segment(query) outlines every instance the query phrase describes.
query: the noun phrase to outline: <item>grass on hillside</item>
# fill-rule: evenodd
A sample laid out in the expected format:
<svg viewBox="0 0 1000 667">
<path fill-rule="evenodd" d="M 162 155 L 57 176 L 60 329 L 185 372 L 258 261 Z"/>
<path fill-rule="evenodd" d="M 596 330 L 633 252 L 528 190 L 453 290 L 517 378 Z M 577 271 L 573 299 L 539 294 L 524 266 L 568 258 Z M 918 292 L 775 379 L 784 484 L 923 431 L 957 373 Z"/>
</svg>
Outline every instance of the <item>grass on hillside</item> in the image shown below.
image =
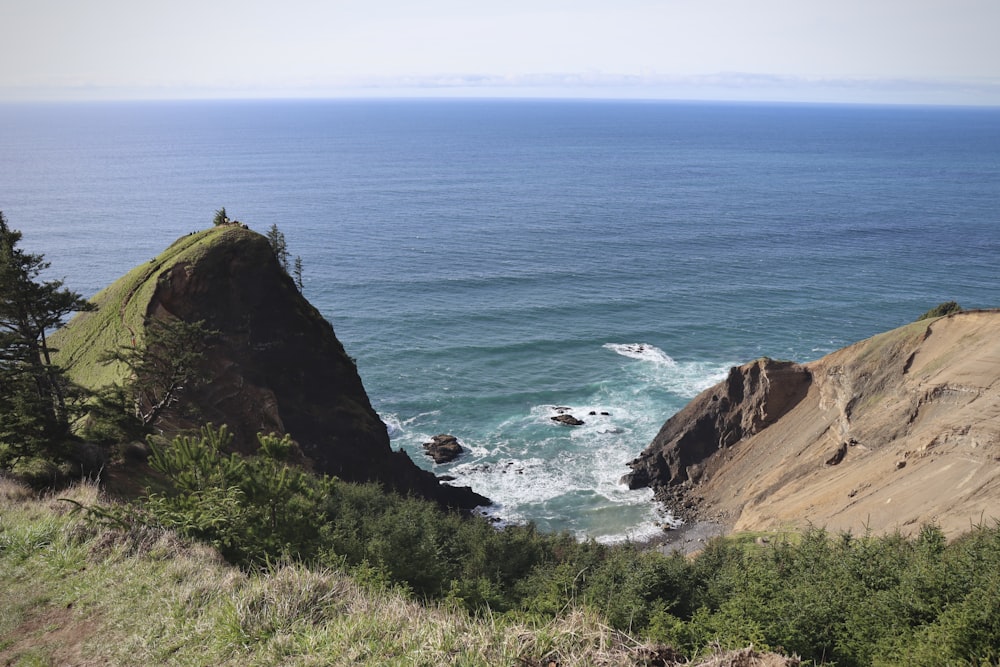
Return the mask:
<svg viewBox="0 0 1000 667">
<path fill-rule="evenodd" d="M 181 540 L 173 533 L 148 529 L 125 532 L 90 527 L 63 497 L 89 506 L 100 500 L 93 485 L 80 485 L 60 495 L 36 499 L 24 488 L 0 478 L 0 663 L 20 665 L 78 664 L 171 665 L 543 665 L 550 657 L 565 665 L 633 665 L 652 655 L 645 646 L 606 626 L 590 612 L 570 608 L 554 620 L 535 623 L 513 621 L 486 614 L 479 618 L 443 605 L 425 606 L 389 589 L 364 586 L 340 571 L 311 571 L 302 565 L 276 564 L 268 571 L 249 574 L 225 564 L 214 550 Z"/>
<path fill-rule="evenodd" d="M 98 308 L 94 312 L 77 314 L 70 323 L 53 334 L 50 345 L 58 351 L 54 361 L 67 370 L 73 381 L 91 390 L 123 381 L 124 369 L 118 364 L 101 363 L 100 356 L 105 352 L 141 341 L 146 310 L 155 291 L 159 275 L 166 269 L 181 261 L 193 263 L 214 245 L 235 235 L 253 233 L 238 227 L 216 227 L 181 237 L 154 259 L 136 267 L 90 299 Z"/>
</svg>

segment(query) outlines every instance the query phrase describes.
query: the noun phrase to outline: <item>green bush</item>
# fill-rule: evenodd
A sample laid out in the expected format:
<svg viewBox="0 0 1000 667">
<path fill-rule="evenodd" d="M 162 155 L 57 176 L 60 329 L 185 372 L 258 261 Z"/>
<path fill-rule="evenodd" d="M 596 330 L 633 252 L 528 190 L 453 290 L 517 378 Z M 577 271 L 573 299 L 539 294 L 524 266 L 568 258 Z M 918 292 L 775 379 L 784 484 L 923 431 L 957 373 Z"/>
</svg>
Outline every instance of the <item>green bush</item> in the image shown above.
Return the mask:
<svg viewBox="0 0 1000 667">
<path fill-rule="evenodd" d="M 629 621 L 635 630 L 671 645 L 691 657 L 714 645 L 730 648 L 753 643 L 756 647 L 795 653 L 815 664 L 860 665 L 995 665 L 1000 655 L 1000 527 L 979 528 L 949 546 L 937 526 L 924 526 L 916 539 L 906 539 L 897 534 L 877 537 L 830 536 L 818 529 L 805 532 L 799 541 L 747 546 L 735 540 L 715 540 L 686 570 L 677 568 L 690 588 L 684 595 L 665 598 L 647 595 L 632 583 L 637 571 L 633 562 L 615 576 L 623 596 L 604 599 L 589 596 L 619 628 Z M 634 612 L 643 598 L 651 601 L 652 611 Z M 672 601 L 689 599 L 697 606 L 690 612 Z"/>
<path fill-rule="evenodd" d="M 602 611 L 613 626 L 624 629 L 647 628 L 653 616 L 668 612 L 687 617 L 692 610 L 692 592 L 688 561 L 679 554 L 669 557 L 653 552 L 646 552 L 633 545 L 624 545 L 610 550 L 586 580 L 585 600 Z"/>
<path fill-rule="evenodd" d="M 287 436 L 259 435 L 260 448 L 254 457 L 225 452 L 232 439 L 227 428 L 208 425 L 195 436 L 180 436 L 165 444 L 150 438 L 150 466 L 166 479 L 170 491 L 150 493 L 131 507 L 97 517 L 103 521 L 136 522 L 174 529 L 183 535 L 213 544 L 229 562 L 252 568 L 285 556 L 318 565 L 355 567 L 407 588 L 420 597 L 452 600 L 472 609 L 515 609 L 521 597 L 516 585 L 541 563 L 552 560 L 557 546 L 575 542 L 571 537 L 543 535 L 532 526 L 513 526 L 498 531 L 484 519 L 445 511 L 433 503 L 392 493 L 375 484 L 352 484 L 307 472 L 287 462 L 296 445 Z"/>
<path fill-rule="evenodd" d="M 917 321 L 939 317 L 962 311 L 962 309 L 958 303 L 954 301 L 947 301 L 939 304 L 933 308 L 927 311 L 917 318 Z"/>
<path fill-rule="evenodd" d="M 102 510 L 93 517 L 97 520 L 126 526 L 136 523 L 173 529 L 185 536 L 206 542 L 217 548 L 227 560 L 239 565 L 256 566 L 281 557 L 292 557 L 309 561 L 322 551 L 321 529 L 324 519 L 322 504 L 336 482 L 328 478 L 312 475 L 283 461 L 293 446 L 291 439 L 259 434 L 261 455 L 250 457 L 224 453 L 232 438 L 226 426 L 217 429 L 209 425 L 202 428 L 199 436 L 179 436 L 167 445 L 149 438 L 151 467 L 165 477 L 170 490 L 160 493 L 151 492 L 130 506 Z"/>
</svg>

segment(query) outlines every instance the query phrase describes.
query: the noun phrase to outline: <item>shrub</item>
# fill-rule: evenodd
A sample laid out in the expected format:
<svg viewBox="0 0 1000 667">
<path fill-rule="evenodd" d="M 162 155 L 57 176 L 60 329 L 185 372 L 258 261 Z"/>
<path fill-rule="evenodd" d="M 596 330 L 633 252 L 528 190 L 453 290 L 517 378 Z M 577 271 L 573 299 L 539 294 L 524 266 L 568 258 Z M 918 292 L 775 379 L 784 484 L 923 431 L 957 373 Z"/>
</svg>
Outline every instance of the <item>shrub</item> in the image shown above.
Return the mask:
<svg viewBox="0 0 1000 667">
<path fill-rule="evenodd" d="M 962 311 L 962 309 L 958 303 L 954 301 L 947 301 L 939 304 L 933 308 L 927 311 L 917 318 L 917 321 L 944 316 Z"/>
<path fill-rule="evenodd" d="M 519 620 L 543 621 L 580 606 L 601 614 L 615 629 L 669 643 L 692 658 L 714 646 L 734 648 L 748 645 L 798 654 L 818 665 L 833 662 L 842 667 L 884 664 L 995 664 L 1000 628 L 1000 527 L 981 528 L 949 545 L 938 527 L 926 525 L 915 540 L 896 535 L 833 536 L 813 528 L 794 540 L 759 544 L 733 539 L 715 539 L 694 559 L 645 551 L 633 545 L 610 546 L 539 532 L 532 525 L 496 529 L 484 520 L 445 511 L 430 502 L 391 493 L 374 484 L 356 485 L 308 473 L 287 463 L 296 445 L 288 438 L 262 434 L 257 457 L 223 453 L 229 441 L 228 429 L 207 427 L 199 435 L 177 438 L 169 445 L 152 444 L 151 464 L 171 482 L 172 492 L 152 495 L 116 516 L 106 509 L 99 518 L 171 528 L 215 545 L 229 561 L 255 568 L 285 557 L 324 567 L 346 568 L 369 586 L 391 586 L 422 598 L 443 600 L 477 613 L 503 612 Z"/>
</svg>

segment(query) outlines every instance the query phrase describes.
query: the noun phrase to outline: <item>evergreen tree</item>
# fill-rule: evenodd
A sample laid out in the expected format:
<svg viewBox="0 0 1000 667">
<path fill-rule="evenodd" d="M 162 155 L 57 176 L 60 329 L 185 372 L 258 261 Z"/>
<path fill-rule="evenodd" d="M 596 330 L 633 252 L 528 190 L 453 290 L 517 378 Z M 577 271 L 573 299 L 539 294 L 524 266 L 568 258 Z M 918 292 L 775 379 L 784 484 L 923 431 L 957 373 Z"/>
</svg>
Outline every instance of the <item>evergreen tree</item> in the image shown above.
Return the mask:
<svg viewBox="0 0 1000 667">
<path fill-rule="evenodd" d="M 46 333 L 62 325 L 66 317 L 76 311 L 92 310 L 93 306 L 78 294 L 64 288 L 62 281 L 40 281 L 40 274 L 51 266 L 40 255 L 28 253 L 17 247 L 23 235 L 10 227 L 0 211 L 0 465 L 8 465 L 21 457 L 41 455 L 52 458 L 69 432 L 70 416 L 68 408 L 70 385 L 63 371 L 52 362 Z"/>
<path fill-rule="evenodd" d="M 226 211 L 225 207 L 222 207 L 215 212 L 213 220 L 213 224 L 216 226 L 227 224 L 229 221 Z"/>
<path fill-rule="evenodd" d="M 278 228 L 276 224 L 272 224 L 267 233 L 267 238 L 275 255 L 279 263 L 287 274 L 289 271 L 289 255 L 286 242 L 284 235 Z"/>
<path fill-rule="evenodd" d="M 304 288 L 303 273 L 303 266 L 301 256 L 296 256 L 294 263 L 293 279 L 299 291 L 302 292 Z"/>
<path fill-rule="evenodd" d="M 207 329 L 203 321 L 191 323 L 178 319 L 149 319 L 145 326 L 145 340 L 142 346 L 125 347 L 104 357 L 104 362 L 122 362 L 132 374 L 125 391 L 131 395 L 134 404 L 135 414 L 145 427 L 154 424 L 164 412 L 178 404 L 182 395 L 205 383 L 208 379 L 203 362 L 204 357 L 217 331 Z"/>
</svg>

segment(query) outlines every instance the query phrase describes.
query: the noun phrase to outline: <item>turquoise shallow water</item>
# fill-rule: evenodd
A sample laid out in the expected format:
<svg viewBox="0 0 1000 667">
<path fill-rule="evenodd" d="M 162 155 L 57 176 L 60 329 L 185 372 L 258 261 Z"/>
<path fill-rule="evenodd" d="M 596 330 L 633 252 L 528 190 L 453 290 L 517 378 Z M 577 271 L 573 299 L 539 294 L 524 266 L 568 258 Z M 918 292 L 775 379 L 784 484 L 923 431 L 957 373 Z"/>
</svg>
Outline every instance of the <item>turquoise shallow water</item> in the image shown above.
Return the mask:
<svg viewBox="0 0 1000 667">
<path fill-rule="evenodd" d="M 416 461 L 496 499 L 500 517 L 607 539 L 648 534 L 659 520 L 645 492 L 629 492 L 616 482 L 666 418 L 734 365 L 762 355 L 804 361 L 908 321 L 941 301 L 953 299 L 968 307 L 996 306 L 1000 241 L 1000 111 L 959 109 L 520 101 L 227 102 L 0 106 L 0 207 L 31 250 L 43 252 L 72 288 L 90 295 L 183 234 L 208 225 L 218 206 L 262 232 L 276 222 L 305 266 L 306 294 L 334 323 L 391 435 Z M 472 451 L 458 462 L 434 468 L 419 444 L 442 431 L 457 435 Z M 587 424 L 574 428 L 552 423 L 555 407 L 566 407 Z"/>
</svg>

